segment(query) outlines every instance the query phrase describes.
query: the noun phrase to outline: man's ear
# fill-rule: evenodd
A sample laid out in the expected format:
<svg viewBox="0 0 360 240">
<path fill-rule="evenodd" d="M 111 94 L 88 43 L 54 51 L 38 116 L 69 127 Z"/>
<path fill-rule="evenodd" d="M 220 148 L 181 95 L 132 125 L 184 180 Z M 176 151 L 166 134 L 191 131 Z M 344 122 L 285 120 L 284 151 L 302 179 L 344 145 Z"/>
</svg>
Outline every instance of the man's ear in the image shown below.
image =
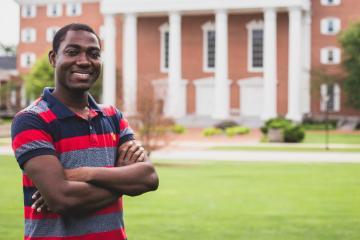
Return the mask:
<svg viewBox="0 0 360 240">
<path fill-rule="evenodd" d="M 49 61 L 53 68 L 54 67 L 55 69 L 56 61 L 56 55 L 54 51 L 52 49 L 50 52 L 49 50 L 48 57 Z"/>
</svg>

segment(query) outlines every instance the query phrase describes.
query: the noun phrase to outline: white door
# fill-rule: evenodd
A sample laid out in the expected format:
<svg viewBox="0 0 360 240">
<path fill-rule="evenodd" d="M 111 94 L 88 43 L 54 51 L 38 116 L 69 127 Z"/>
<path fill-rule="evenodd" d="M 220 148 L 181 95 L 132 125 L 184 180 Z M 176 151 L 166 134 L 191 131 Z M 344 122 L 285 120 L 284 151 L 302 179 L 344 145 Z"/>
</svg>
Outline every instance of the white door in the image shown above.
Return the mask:
<svg viewBox="0 0 360 240">
<path fill-rule="evenodd" d="M 196 93 L 195 101 L 196 101 L 195 107 L 196 115 L 201 116 L 211 116 L 213 111 L 213 104 L 214 88 L 213 79 L 201 79 L 195 81 Z"/>
<path fill-rule="evenodd" d="M 263 104 L 263 90 L 262 79 L 254 78 L 256 79 L 243 80 L 238 82 L 240 86 L 240 112 L 242 116 L 260 117 L 262 112 Z"/>
</svg>

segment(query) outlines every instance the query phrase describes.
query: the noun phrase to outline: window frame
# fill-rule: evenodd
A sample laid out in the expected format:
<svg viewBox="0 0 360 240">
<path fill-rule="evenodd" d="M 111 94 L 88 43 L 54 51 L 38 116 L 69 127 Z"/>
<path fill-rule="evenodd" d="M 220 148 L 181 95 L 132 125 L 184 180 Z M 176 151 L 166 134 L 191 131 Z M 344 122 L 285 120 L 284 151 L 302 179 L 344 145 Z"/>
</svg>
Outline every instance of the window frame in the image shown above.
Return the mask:
<svg viewBox="0 0 360 240">
<path fill-rule="evenodd" d="M 32 28 L 28 27 L 30 28 L 25 28 L 21 30 L 21 42 L 24 43 L 32 43 L 36 42 L 36 29 L 34 28 Z"/>
<path fill-rule="evenodd" d="M 170 61 L 170 45 L 169 47 L 170 39 L 169 25 L 166 21 L 166 23 L 164 23 L 159 27 L 160 35 L 160 72 L 164 73 L 168 73 L 169 69 Z M 165 38 L 167 32 L 169 34 L 168 41 L 168 65 L 166 68 L 166 51 L 165 46 L 166 48 L 165 42 Z"/>
<path fill-rule="evenodd" d="M 213 21 L 209 21 L 202 25 L 203 37 L 203 72 L 210 73 L 215 72 L 216 64 L 216 29 L 215 24 Z M 208 32 L 209 32 L 212 31 L 215 33 L 214 56 L 214 67 L 209 67 L 209 47 L 208 49 L 209 43 Z"/>
<path fill-rule="evenodd" d="M 66 15 L 69 16 L 81 16 L 82 14 L 82 3 L 80 2 L 70 2 L 66 3 Z M 77 13 L 73 13 L 72 11 L 74 6 L 75 6 L 76 12 Z"/>
<path fill-rule="evenodd" d="M 264 24 L 263 20 L 253 20 L 246 25 L 246 27 L 248 31 L 248 36 L 247 55 L 248 55 L 247 62 L 247 67 L 248 72 L 255 72 L 253 73 L 259 72 L 263 72 L 264 68 Z M 263 32 L 263 47 L 262 45 L 263 51 L 262 56 L 263 60 L 263 64 L 262 67 L 254 67 L 253 58 L 253 31 L 256 30 L 262 30 Z"/>
<path fill-rule="evenodd" d="M 35 18 L 37 13 L 37 9 L 36 5 L 32 4 L 26 4 L 21 7 L 21 14 L 22 18 Z M 30 15 L 26 14 L 28 13 L 27 9 L 30 9 L 30 13 L 32 13 Z"/>
<path fill-rule="evenodd" d="M 52 27 L 48 27 L 46 30 L 46 41 L 50 43 L 52 42 L 54 37 L 56 33 L 60 28 L 61 27 L 54 26 L 50 26 Z M 50 38 L 50 34 L 51 32 L 52 36 Z M 55 29 L 55 34 L 54 32 Z"/>
<path fill-rule="evenodd" d="M 320 104 L 320 111 L 325 112 L 327 109 L 327 102 L 328 86 L 330 85 L 334 85 L 333 92 L 334 96 L 333 97 L 333 109 L 329 109 L 328 111 L 333 113 L 335 112 L 339 112 L 341 109 L 341 89 L 339 84 L 337 83 L 328 84 L 326 83 L 322 83 L 320 87 L 320 97 L 321 95 Z"/>
<path fill-rule="evenodd" d="M 326 35 L 334 35 L 338 34 L 341 30 L 341 20 L 340 18 L 332 17 L 328 17 L 321 19 L 320 24 L 320 28 L 321 34 Z M 333 29 L 335 29 L 331 32 L 327 30 L 329 30 L 329 22 L 332 21 L 333 23 Z"/>
<path fill-rule="evenodd" d="M 341 50 L 340 48 L 331 46 L 332 47 L 325 47 L 320 49 L 320 63 L 326 65 L 336 65 L 341 63 Z M 331 50 L 332 52 L 333 56 L 333 61 L 329 61 L 329 54 Z"/>
<path fill-rule="evenodd" d="M 20 55 L 20 66 L 23 68 L 31 68 L 34 64 L 36 60 L 36 54 L 32 52 L 25 52 Z M 29 62 L 28 64 L 28 57 L 30 61 Z"/>
<path fill-rule="evenodd" d="M 63 4 L 61 3 L 48 3 L 47 6 L 47 16 L 50 17 L 58 17 L 62 16 L 63 6 Z M 53 14 L 53 10 L 54 6 L 56 8 L 57 14 L 55 15 Z"/>
</svg>

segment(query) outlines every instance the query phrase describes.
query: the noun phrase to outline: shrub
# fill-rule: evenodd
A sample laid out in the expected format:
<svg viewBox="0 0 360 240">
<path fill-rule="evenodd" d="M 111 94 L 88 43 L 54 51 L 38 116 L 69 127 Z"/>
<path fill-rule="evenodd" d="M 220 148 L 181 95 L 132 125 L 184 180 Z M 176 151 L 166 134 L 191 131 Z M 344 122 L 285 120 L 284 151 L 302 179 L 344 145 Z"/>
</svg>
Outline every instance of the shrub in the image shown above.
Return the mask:
<svg viewBox="0 0 360 240">
<path fill-rule="evenodd" d="M 236 126 L 234 127 L 230 127 L 225 129 L 225 132 L 227 136 L 231 137 L 237 135 L 241 135 L 246 134 L 250 132 L 250 129 L 246 127 L 240 126 Z"/>
<path fill-rule="evenodd" d="M 224 121 L 220 122 L 214 126 L 214 128 L 218 128 L 222 130 L 226 130 L 228 128 L 238 126 L 238 125 L 239 124 L 234 121 L 226 120 L 228 121 Z"/>
<path fill-rule="evenodd" d="M 171 129 L 173 133 L 178 134 L 182 134 L 186 132 L 186 128 L 184 126 L 177 124 L 173 126 L 172 127 Z"/>
<path fill-rule="evenodd" d="M 210 136 L 222 134 L 224 132 L 220 129 L 218 128 L 214 128 L 213 127 L 209 128 L 205 128 L 202 132 L 203 136 Z"/>
<path fill-rule="evenodd" d="M 304 139 L 305 135 L 305 131 L 303 127 L 300 125 L 291 125 L 284 129 L 284 141 L 290 143 L 295 143 L 300 142 Z"/>
<path fill-rule="evenodd" d="M 269 128 L 270 129 L 280 129 L 283 131 L 284 137 L 284 141 L 289 143 L 300 142 L 304 139 L 305 135 L 305 131 L 302 125 L 292 123 L 290 120 L 282 118 L 274 118 L 269 120 L 265 122 L 265 124 L 261 129 L 262 133 L 267 136 Z"/>
</svg>

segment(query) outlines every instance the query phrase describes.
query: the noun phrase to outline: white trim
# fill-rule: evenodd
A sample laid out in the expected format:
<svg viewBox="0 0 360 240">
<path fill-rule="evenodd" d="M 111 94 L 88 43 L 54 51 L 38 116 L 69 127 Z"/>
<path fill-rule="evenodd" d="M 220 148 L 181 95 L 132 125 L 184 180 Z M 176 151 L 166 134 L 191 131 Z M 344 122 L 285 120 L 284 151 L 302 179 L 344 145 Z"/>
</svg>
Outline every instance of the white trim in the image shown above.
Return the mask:
<svg viewBox="0 0 360 240">
<path fill-rule="evenodd" d="M 341 28 L 341 21 L 339 18 L 333 17 L 327 17 L 322 19 L 321 18 L 320 25 L 321 33 L 324 35 L 335 35 L 340 32 Z M 332 21 L 333 27 L 333 31 L 329 31 L 329 25 Z"/>
<path fill-rule="evenodd" d="M 60 1 L 58 0 L 13 0 L 16 2 L 20 5 L 33 5 L 31 4 L 38 5 L 46 5 L 50 3 L 59 3 Z M 71 3 L 75 2 L 88 3 L 94 3 L 102 1 L 100 0 L 61 0 L 61 4 L 62 3 Z"/>
<path fill-rule="evenodd" d="M 336 64 L 340 64 L 341 62 L 341 49 L 337 47 L 325 47 L 320 49 L 320 60 L 321 64 L 332 65 Z M 329 56 L 331 52 L 329 51 L 332 51 L 333 57 L 332 56 L 333 60 L 332 61 L 328 58 L 331 56 Z"/>
<path fill-rule="evenodd" d="M 36 54 L 31 52 L 25 52 L 20 55 L 20 66 L 24 68 L 28 68 L 32 67 L 36 60 Z"/>
<path fill-rule="evenodd" d="M 248 35 L 247 55 L 248 56 L 247 61 L 247 68 L 248 72 L 263 72 L 263 67 L 259 68 L 261 67 L 253 67 L 253 54 L 252 56 L 253 48 L 253 30 L 263 30 L 264 33 L 264 24 L 263 20 L 254 20 L 247 23 L 246 27 L 248 31 L 247 35 Z M 264 67 L 264 52 L 263 54 L 263 65 Z M 263 51 L 264 49 L 264 44 L 263 46 Z"/>
<path fill-rule="evenodd" d="M 329 109 L 329 112 L 339 112 L 341 107 L 341 89 L 339 84 L 338 83 L 334 83 L 334 92 L 333 101 L 334 101 L 333 105 L 333 109 Z M 320 105 L 320 110 L 323 112 L 327 111 L 326 110 L 326 103 L 329 98 L 329 96 L 327 96 L 328 92 L 328 85 L 330 84 L 323 83 L 325 84 L 321 84 L 320 89 L 321 96 Z"/>
<path fill-rule="evenodd" d="M 159 28 L 160 34 L 160 72 L 164 73 L 168 73 L 169 69 L 170 56 L 168 56 L 168 67 L 165 66 L 165 34 L 166 32 L 169 34 L 169 24 L 166 22 L 167 23 L 163 23 Z M 170 43 L 170 34 L 168 38 L 168 40 Z M 170 48 L 169 50 L 168 48 L 168 54 L 169 52 Z M 168 43 L 168 47 L 169 49 L 169 45 Z"/>
<path fill-rule="evenodd" d="M 52 42 L 54 37 L 56 33 L 60 28 L 61 27 L 53 26 L 52 27 L 48 27 L 46 31 L 46 41 L 48 42 Z"/>
<path fill-rule="evenodd" d="M 34 28 L 25 28 L 21 30 L 21 42 L 26 43 L 32 43 L 36 41 L 36 29 Z"/>
<path fill-rule="evenodd" d="M 265 8 L 279 8 L 283 9 L 291 7 L 297 7 L 303 10 L 310 10 L 311 0 L 293 0 L 289 1 L 279 0 L 251 0 L 245 1 L 241 0 L 195 0 L 150 0 L 101 0 L 101 12 L 109 14 L 124 13 L 134 12 L 135 13 L 163 13 L 175 11 L 184 12 L 188 11 L 191 12 L 196 12 L 203 11 L 212 12 L 223 9 L 232 10 L 237 10 L 241 9 L 245 11 L 261 11 Z"/>
<path fill-rule="evenodd" d="M 80 16 L 82 13 L 82 3 L 80 2 L 68 2 L 70 3 L 66 3 L 66 15 L 69 16 Z M 75 13 L 73 13 L 73 10 L 75 6 Z"/>
<path fill-rule="evenodd" d="M 36 5 L 31 4 L 28 4 L 21 6 L 21 14 L 22 18 L 32 18 L 36 17 Z M 27 10 L 31 10 L 28 12 L 30 13 L 29 16 Z M 28 8 L 30 9 L 27 9 Z"/>
<path fill-rule="evenodd" d="M 332 0 L 332 4 L 331 2 L 328 1 L 330 0 L 321 0 L 321 5 L 326 6 L 336 6 L 341 4 L 341 0 Z"/>
<path fill-rule="evenodd" d="M 63 6 L 62 3 L 50 3 L 48 4 L 47 5 L 47 16 L 50 17 L 58 17 L 62 16 L 62 10 Z M 56 14 L 53 14 L 53 11 L 56 10 Z"/>
<path fill-rule="evenodd" d="M 216 51 L 215 54 L 214 67 L 208 67 L 208 31 L 214 31 L 216 32 L 215 28 L 215 24 L 213 21 L 209 21 L 202 25 L 203 37 L 203 58 L 202 63 L 203 61 L 203 72 L 205 72 L 210 73 L 215 72 L 215 67 L 216 55 Z M 215 50 L 215 44 L 214 46 L 214 52 Z"/>
</svg>

